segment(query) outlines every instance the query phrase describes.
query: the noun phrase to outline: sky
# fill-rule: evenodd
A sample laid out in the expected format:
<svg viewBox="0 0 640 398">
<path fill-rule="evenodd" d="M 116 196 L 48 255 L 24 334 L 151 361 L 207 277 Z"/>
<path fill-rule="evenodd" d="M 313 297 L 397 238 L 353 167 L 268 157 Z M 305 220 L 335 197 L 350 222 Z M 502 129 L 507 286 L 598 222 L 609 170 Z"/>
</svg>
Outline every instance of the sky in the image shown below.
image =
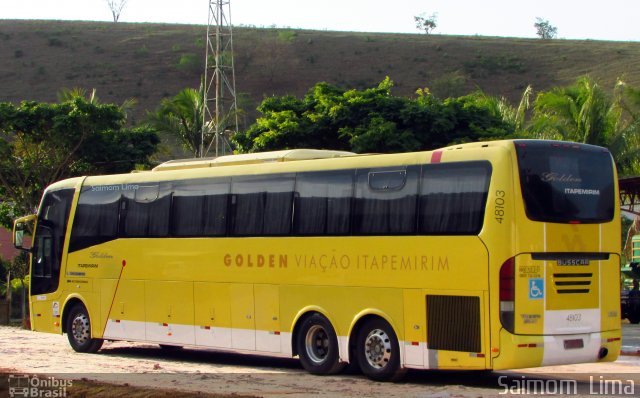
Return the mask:
<svg viewBox="0 0 640 398">
<path fill-rule="evenodd" d="M 627 41 L 640 41 L 640 0 L 394 0 L 297 0 L 231 0 L 231 22 L 234 26 L 283 27 L 338 31 L 420 33 L 415 26 L 414 17 L 436 15 L 437 27 L 433 33 L 448 35 L 471 35 L 536 38 L 536 30 L 533 25 L 538 17 L 557 27 L 557 38 Z M 2 19 L 34 19 L 112 21 L 111 13 L 106 0 L 0 0 L 0 28 Z M 120 16 L 120 22 L 156 22 L 207 25 L 209 0 L 128 0 Z"/>
</svg>

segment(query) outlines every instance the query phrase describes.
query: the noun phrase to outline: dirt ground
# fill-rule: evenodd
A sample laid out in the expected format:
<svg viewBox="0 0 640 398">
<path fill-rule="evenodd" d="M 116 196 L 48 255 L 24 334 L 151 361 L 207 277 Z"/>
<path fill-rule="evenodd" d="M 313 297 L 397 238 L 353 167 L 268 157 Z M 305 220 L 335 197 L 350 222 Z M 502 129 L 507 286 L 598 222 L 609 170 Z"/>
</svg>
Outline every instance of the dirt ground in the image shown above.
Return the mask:
<svg viewBox="0 0 640 398">
<path fill-rule="evenodd" d="M 76 383 L 69 387 L 66 396 L 142 397 L 163 396 L 240 397 L 365 397 L 374 396 L 397 397 L 504 397 L 505 385 L 516 386 L 523 377 L 543 378 L 564 376 L 586 382 L 590 377 L 620 379 L 634 386 L 635 396 L 640 395 L 640 357 L 624 356 L 615 363 L 570 365 L 505 372 L 456 372 L 410 371 L 401 383 L 375 383 L 358 374 L 348 374 L 320 377 L 307 374 L 296 359 L 280 359 L 197 350 L 165 351 L 154 345 L 124 342 L 106 342 L 99 354 L 82 354 L 73 352 L 66 340 L 66 336 L 38 333 L 12 327 L 0 327 L 0 396 L 7 390 L 8 375 L 37 374 L 40 378 L 70 379 Z M 121 387 L 110 387 L 110 383 Z"/>
</svg>

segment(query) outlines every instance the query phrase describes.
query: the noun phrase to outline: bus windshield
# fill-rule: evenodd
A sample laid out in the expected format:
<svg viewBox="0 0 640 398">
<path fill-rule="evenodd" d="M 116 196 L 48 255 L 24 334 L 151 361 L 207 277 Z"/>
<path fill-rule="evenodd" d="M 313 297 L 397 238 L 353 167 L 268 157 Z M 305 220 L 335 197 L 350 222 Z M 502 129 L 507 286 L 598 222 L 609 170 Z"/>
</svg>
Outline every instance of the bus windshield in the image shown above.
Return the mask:
<svg viewBox="0 0 640 398">
<path fill-rule="evenodd" d="M 516 141 L 516 148 L 521 186 L 527 215 L 530 220 L 559 223 L 595 223 L 611 221 L 613 217 L 615 204 L 612 161 L 610 153 L 603 148 L 581 144 L 544 141 L 524 141 Z"/>
</svg>

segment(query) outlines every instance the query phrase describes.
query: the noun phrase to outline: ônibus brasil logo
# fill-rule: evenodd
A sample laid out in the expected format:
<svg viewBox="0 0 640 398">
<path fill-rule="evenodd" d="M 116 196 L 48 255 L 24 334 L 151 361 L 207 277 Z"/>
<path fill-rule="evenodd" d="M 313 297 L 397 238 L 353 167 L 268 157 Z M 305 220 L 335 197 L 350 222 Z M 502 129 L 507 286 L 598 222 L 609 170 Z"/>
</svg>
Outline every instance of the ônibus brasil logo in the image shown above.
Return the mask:
<svg viewBox="0 0 640 398">
<path fill-rule="evenodd" d="M 67 397 L 67 388 L 72 387 L 72 380 L 63 380 L 52 377 L 45 377 L 41 378 L 36 376 L 24 375 L 9 375 L 8 383 L 9 391 L 9 397 L 42 398 L 52 398 Z"/>
</svg>

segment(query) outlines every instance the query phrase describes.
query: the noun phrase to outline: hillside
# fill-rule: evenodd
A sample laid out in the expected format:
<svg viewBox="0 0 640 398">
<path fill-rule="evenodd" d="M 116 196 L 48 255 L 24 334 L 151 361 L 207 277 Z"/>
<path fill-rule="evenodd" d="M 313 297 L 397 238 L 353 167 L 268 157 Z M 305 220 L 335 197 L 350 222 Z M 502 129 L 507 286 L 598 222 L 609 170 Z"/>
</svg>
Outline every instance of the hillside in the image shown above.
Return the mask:
<svg viewBox="0 0 640 398">
<path fill-rule="evenodd" d="M 465 94 L 477 87 L 491 94 L 504 96 L 515 102 L 528 83 L 538 90 L 571 83 L 580 75 L 588 74 L 596 78 L 606 88 L 612 87 L 618 77 L 622 76 L 630 83 L 640 87 L 640 42 L 619 42 L 519 39 L 514 38 L 445 36 L 418 34 L 385 34 L 246 28 L 234 28 L 236 77 L 239 106 L 249 113 L 243 122 L 250 125 L 257 105 L 264 96 L 286 94 L 302 95 L 316 82 L 325 81 L 349 88 L 361 88 L 375 85 L 387 75 L 395 81 L 395 95 L 412 95 L 418 87 L 427 87 L 440 96 Z M 26 99 L 55 102 L 57 92 L 63 88 L 96 88 L 100 101 L 121 103 L 128 98 L 137 98 L 138 104 L 133 116 L 134 122 L 143 119 L 146 110 L 154 110 L 163 97 L 172 96 L 185 87 L 197 87 L 204 68 L 205 26 L 125 23 L 0 20 L 0 101 L 17 102 Z"/>
</svg>

